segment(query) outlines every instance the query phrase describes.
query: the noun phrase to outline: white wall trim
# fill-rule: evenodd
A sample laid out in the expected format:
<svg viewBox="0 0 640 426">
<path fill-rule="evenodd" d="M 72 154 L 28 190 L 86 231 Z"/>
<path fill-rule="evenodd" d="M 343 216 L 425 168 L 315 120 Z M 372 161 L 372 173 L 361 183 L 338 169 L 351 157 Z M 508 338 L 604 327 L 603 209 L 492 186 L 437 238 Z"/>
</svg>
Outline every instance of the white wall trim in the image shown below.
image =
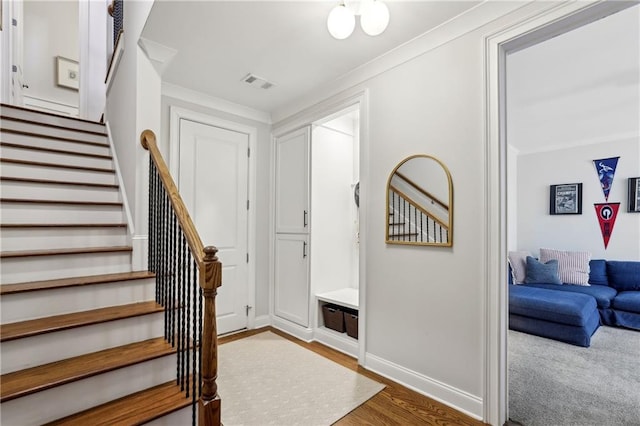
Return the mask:
<svg viewBox="0 0 640 426">
<path fill-rule="evenodd" d="M 268 315 L 259 315 L 261 316 L 256 316 L 253 321 L 253 325 L 251 323 L 249 329 L 257 329 L 269 326 L 271 325 L 271 317 Z"/>
<path fill-rule="evenodd" d="M 553 3 L 546 8 L 529 16 L 525 16 L 485 37 L 485 141 L 486 145 L 485 172 L 485 236 L 484 282 L 485 292 L 484 304 L 485 320 L 485 352 L 483 420 L 491 424 L 503 424 L 508 418 L 507 337 L 508 307 L 507 303 L 506 216 L 506 130 L 504 117 L 505 111 L 505 65 L 506 53 L 522 49 L 636 4 L 635 2 L 613 2 L 594 0 L 590 1 Z"/>
<path fill-rule="evenodd" d="M 415 38 L 395 48 L 375 59 L 330 82 L 316 87 L 313 91 L 281 108 L 274 109 L 271 114 L 273 122 L 279 122 L 314 102 L 337 94 L 373 78 L 467 34 L 488 23 L 515 10 L 526 6 L 531 1 L 518 2 L 484 1 L 479 4 L 444 22 Z"/>
<path fill-rule="evenodd" d="M 121 60 L 123 56 L 125 43 L 124 42 L 125 34 L 123 31 L 119 36 L 117 44 L 114 48 L 109 66 L 105 80 L 106 88 L 106 93 L 108 94 L 112 85 L 115 76 Z"/>
<path fill-rule="evenodd" d="M 365 368 L 417 392 L 427 396 L 442 403 L 468 415 L 478 420 L 482 420 L 482 407 L 483 403 L 482 398 L 478 397 L 429 377 L 416 372 L 384 359 L 371 354 L 367 353 L 365 359 L 366 359 Z"/>
<path fill-rule="evenodd" d="M 34 96 L 26 95 L 23 94 L 23 105 L 21 106 L 37 109 L 48 112 L 67 115 L 73 117 L 79 117 L 79 109 L 77 105 L 68 104 L 43 98 Z"/>
<path fill-rule="evenodd" d="M 132 238 L 132 270 L 137 271 L 148 270 L 148 235 L 134 235 Z"/>
<path fill-rule="evenodd" d="M 248 273 L 248 305 L 256 307 L 256 265 L 257 251 L 256 247 L 257 209 L 256 193 L 257 179 L 257 147 L 258 129 L 254 127 L 215 117 L 210 115 L 171 105 L 170 108 L 169 137 L 169 155 L 170 171 L 179 189 L 180 143 L 180 121 L 184 119 L 244 134 L 249 137 L 249 147 L 251 154 L 249 158 L 248 195 L 250 208 L 248 214 L 247 247 L 249 252 Z M 255 321 L 248 318 L 248 327 Z"/>
<path fill-rule="evenodd" d="M 89 97 L 89 92 L 88 88 L 90 80 L 84 76 L 90 75 L 90 30 L 89 26 L 90 22 L 90 3 L 81 1 L 78 4 L 78 14 L 79 20 L 78 25 L 79 29 L 78 33 L 79 45 L 79 70 L 81 78 L 79 84 L 79 94 L 78 98 L 79 104 L 79 113 L 81 117 L 88 118 Z"/>
<path fill-rule="evenodd" d="M 271 124 L 271 115 L 267 112 L 262 111 L 238 104 L 222 99 L 176 85 L 171 83 L 162 82 L 162 95 L 174 98 L 212 109 L 236 115 L 245 118 L 264 123 Z"/>
<path fill-rule="evenodd" d="M 134 223 L 127 197 L 126 190 L 119 165 L 117 154 L 113 141 L 109 120 L 105 124 L 106 131 L 112 157 L 117 180 L 122 198 L 129 234 L 129 241 L 132 241 L 135 234 L 135 230 Z"/>
<path fill-rule="evenodd" d="M 271 318 L 271 325 L 275 328 L 293 336 L 308 343 L 313 340 L 313 330 L 310 328 L 303 327 L 293 323 L 289 321 L 278 317 L 274 315 Z"/>
</svg>

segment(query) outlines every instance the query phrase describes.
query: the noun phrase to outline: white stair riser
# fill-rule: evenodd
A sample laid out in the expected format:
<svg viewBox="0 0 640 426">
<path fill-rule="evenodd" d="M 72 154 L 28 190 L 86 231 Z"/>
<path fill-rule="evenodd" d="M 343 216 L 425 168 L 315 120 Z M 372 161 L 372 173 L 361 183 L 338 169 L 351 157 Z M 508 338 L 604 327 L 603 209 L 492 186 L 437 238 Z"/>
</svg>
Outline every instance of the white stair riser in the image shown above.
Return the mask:
<svg viewBox="0 0 640 426">
<path fill-rule="evenodd" d="M 2 305 L 1 320 L 3 324 L 81 311 L 85 311 L 112 306 L 122 305 L 155 299 L 155 279 L 149 279 L 112 283 L 90 285 L 6 295 L 2 296 Z"/>
<path fill-rule="evenodd" d="M 109 172 L 100 172 L 70 169 L 55 167 L 37 166 L 9 163 L 2 163 L 1 167 L 3 176 L 39 179 L 52 179 L 64 181 L 97 183 L 104 184 L 117 184 L 115 173 Z"/>
<path fill-rule="evenodd" d="M 141 390 L 175 379 L 176 354 L 164 357 L 116 370 L 16 399 L 2 404 L 1 421 L 3 425 L 15 425 L 26 426 L 43 424 L 110 401 Z"/>
<path fill-rule="evenodd" d="M 3 120 L 2 124 L 2 128 L 5 129 L 15 130 L 38 134 L 91 142 L 102 143 L 107 143 L 107 138 L 103 135 L 98 135 L 90 133 L 82 132 L 70 129 L 63 129 L 11 120 Z"/>
<path fill-rule="evenodd" d="M 75 205 L 24 203 L 2 203 L 1 207 L 0 216 L 2 223 L 10 224 L 17 223 L 122 223 L 125 218 L 121 206 L 81 206 Z"/>
<path fill-rule="evenodd" d="M 186 425 L 190 425 L 192 422 L 192 407 L 190 404 L 189 406 L 180 410 L 174 412 L 165 416 L 159 418 L 145 424 L 145 426 L 167 426 Z"/>
<path fill-rule="evenodd" d="M 31 136 L 0 131 L 0 139 L 4 142 L 55 149 L 101 155 L 110 155 L 110 147 L 106 144 L 100 146 L 84 144 L 47 138 L 40 138 L 36 136 Z"/>
<path fill-rule="evenodd" d="M 111 202 L 118 202 L 122 201 L 118 188 L 108 187 L 97 187 L 70 185 L 53 184 L 7 181 L 2 181 L 1 193 L 3 198 L 42 199 L 84 201 Z"/>
<path fill-rule="evenodd" d="M 3 106 L 0 111 L 3 116 L 18 118 L 54 125 L 71 127 L 95 132 L 106 133 L 105 126 L 98 123 L 88 122 L 88 121 L 66 118 L 62 116 L 43 114 L 33 111 L 7 107 Z M 3 122 L 9 121 L 8 119 Z"/>
<path fill-rule="evenodd" d="M 63 278 L 78 276 L 94 275 L 125 272 L 131 272 L 131 254 L 127 252 L 117 252 L 115 253 L 81 254 L 72 255 L 40 256 L 17 258 L 2 258 L 0 265 L 2 272 L 2 283 L 4 284 Z"/>
<path fill-rule="evenodd" d="M 129 236 L 126 228 L 8 228 L 2 229 L 2 238 L 0 242 L 0 251 L 18 251 L 38 249 L 54 249 L 62 247 L 67 248 L 82 248 L 112 246 L 119 246 L 130 245 Z"/>
<path fill-rule="evenodd" d="M 0 157 L 7 159 L 15 159 L 39 162 L 43 162 L 56 164 L 67 165 L 102 168 L 107 169 L 113 169 L 113 161 L 110 159 L 81 156 L 58 153 L 4 146 L 0 150 Z"/>
<path fill-rule="evenodd" d="M 5 342 L 0 347 L 0 353 L 2 357 L 1 369 L 3 374 L 93 352 L 163 336 L 164 330 L 164 312 L 158 313 L 92 325 Z"/>
</svg>

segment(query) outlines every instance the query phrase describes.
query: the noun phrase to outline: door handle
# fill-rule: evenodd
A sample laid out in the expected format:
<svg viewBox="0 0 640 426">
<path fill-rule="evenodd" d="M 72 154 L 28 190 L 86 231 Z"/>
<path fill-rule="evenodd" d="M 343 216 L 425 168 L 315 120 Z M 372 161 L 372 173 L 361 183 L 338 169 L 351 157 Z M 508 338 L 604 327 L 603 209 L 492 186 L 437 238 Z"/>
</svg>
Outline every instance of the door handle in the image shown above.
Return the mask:
<svg viewBox="0 0 640 426">
<path fill-rule="evenodd" d="M 306 227 L 307 227 L 308 223 L 307 222 L 307 218 L 308 214 L 307 210 L 304 210 L 303 213 L 303 226 Z"/>
<path fill-rule="evenodd" d="M 307 245 L 306 241 L 303 241 L 303 258 L 306 258 L 307 256 Z"/>
</svg>

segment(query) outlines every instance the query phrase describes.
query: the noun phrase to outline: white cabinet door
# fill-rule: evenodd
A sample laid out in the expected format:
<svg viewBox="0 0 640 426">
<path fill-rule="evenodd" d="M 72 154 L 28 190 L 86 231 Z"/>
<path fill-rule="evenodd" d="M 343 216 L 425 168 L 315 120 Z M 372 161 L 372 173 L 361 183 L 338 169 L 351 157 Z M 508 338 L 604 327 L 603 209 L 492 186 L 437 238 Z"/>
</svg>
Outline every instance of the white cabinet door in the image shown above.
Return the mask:
<svg viewBox="0 0 640 426">
<path fill-rule="evenodd" d="M 308 126 L 276 139 L 276 189 L 275 193 L 276 201 L 276 233 L 309 233 L 309 161 L 310 129 Z"/>
<path fill-rule="evenodd" d="M 277 316 L 305 327 L 309 327 L 309 251 L 308 236 L 303 234 L 276 234 L 275 263 L 274 312 Z"/>
</svg>

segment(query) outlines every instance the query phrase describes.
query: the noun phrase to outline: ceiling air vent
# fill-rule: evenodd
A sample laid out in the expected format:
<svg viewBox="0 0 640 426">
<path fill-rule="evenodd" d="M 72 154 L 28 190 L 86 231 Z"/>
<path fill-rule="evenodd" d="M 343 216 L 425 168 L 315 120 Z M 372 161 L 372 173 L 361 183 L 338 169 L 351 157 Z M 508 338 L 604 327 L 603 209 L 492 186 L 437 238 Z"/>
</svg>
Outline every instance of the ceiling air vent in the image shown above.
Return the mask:
<svg viewBox="0 0 640 426">
<path fill-rule="evenodd" d="M 242 81 L 253 87 L 260 89 L 268 89 L 273 88 L 274 84 L 262 78 L 257 76 L 250 73 L 243 77 Z"/>
</svg>

